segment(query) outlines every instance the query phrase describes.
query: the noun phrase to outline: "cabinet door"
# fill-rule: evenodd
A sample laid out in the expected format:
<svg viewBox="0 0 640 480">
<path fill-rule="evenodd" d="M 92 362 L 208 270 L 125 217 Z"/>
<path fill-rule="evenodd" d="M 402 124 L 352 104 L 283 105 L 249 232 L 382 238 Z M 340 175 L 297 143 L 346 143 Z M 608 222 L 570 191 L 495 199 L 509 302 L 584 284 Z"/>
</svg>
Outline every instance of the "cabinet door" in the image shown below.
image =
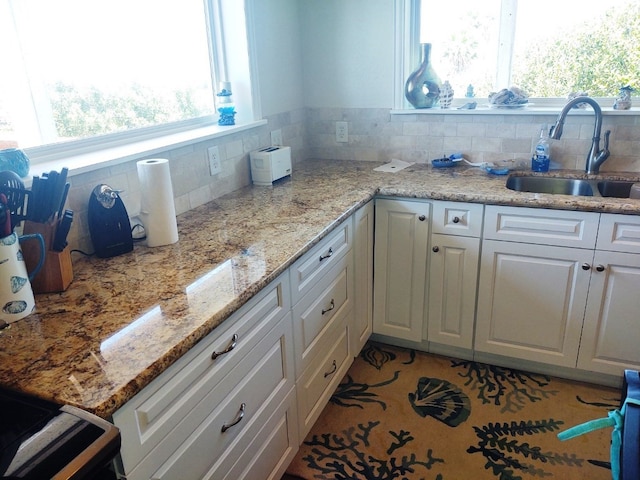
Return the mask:
<svg viewBox="0 0 640 480">
<path fill-rule="evenodd" d="M 429 291 L 428 302 L 428 341 L 463 348 L 471 349 L 473 345 L 473 333 L 475 313 L 475 306 L 480 239 L 476 238 L 433 234 L 431 244 Z"/>
<path fill-rule="evenodd" d="M 374 280 L 374 332 L 402 339 L 420 341 L 422 336 L 425 294 L 427 251 L 429 233 L 430 203 L 400 200 L 378 199 L 376 205 Z"/>
<path fill-rule="evenodd" d="M 590 276 L 589 268 L 593 257 L 592 250 L 485 240 L 483 246 L 479 283 L 475 346 L 477 351 L 574 368 L 576 363 Z M 584 263 L 588 270 L 582 269 Z"/>
<path fill-rule="evenodd" d="M 354 214 L 354 266 L 355 288 L 354 295 L 355 303 L 354 326 L 351 337 L 352 346 L 351 350 L 354 356 L 358 355 L 371 334 L 372 330 L 373 302 L 373 247 L 374 215 L 373 202 L 368 203 Z"/>
<path fill-rule="evenodd" d="M 638 325 L 640 306 L 640 254 L 632 254 L 597 251 L 594 260 L 582 338 L 578 363 L 578 368 L 621 376 L 625 369 L 640 369 L 640 332 Z"/>
</svg>

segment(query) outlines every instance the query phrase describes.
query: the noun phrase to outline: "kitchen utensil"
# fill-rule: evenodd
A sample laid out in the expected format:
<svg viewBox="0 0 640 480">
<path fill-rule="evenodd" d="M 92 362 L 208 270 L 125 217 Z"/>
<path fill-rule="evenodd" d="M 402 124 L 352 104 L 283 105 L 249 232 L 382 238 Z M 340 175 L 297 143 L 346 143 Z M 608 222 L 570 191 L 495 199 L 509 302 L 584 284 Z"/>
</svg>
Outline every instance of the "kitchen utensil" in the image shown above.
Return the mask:
<svg viewBox="0 0 640 480">
<path fill-rule="evenodd" d="M 0 171 L 0 192 L 5 194 L 7 199 L 7 205 L 11 215 L 11 229 L 15 228 L 20 222 L 26 218 L 25 214 L 27 195 L 27 191 L 24 187 L 24 184 L 18 175 L 12 171 L 7 170 L 3 171 Z"/>
<path fill-rule="evenodd" d="M 88 217 L 89 229 L 96 256 L 102 258 L 107 258 L 133 251 L 133 242 L 129 217 L 123 202 L 116 191 L 107 185 L 101 184 L 95 187 L 90 196 L 88 208 Z"/>
<path fill-rule="evenodd" d="M 19 236 L 14 232 L 0 240 L 0 320 L 11 323 L 28 316 L 35 308 L 35 302 L 30 282 L 42 267 L 45 257 L 45 246 L 43 236 L 39 234 L 32 234 Z M 27 273 L 27 269 L 20 251 L 20 241 L 36 239 L 39 244 L 39 261 L 31 273 Z"/>
<path fill-rule="evenodd" d="M 33 177 L 28 214 L 28 219 L 38 223 L 45 223 L 53 219 L 58 212 L 61 216 L 64 206 L 68 192 L 67 180 L 68 168 L 63 168 L 60 173 L 53 171 L 43 174 L 42 177 L 37 176 Z"/>
<path fill-rule="evenodd" d="M 66 240 L 70 229 L 71 224 L 73 220 L 73 214 L 74 214 L 72 210 L 66 210 L 63 216 L 58 221 L 52 246 L 52 250 L 57 252 L 61 252 L 65 248 L 67 244 Z"/>
</svg>

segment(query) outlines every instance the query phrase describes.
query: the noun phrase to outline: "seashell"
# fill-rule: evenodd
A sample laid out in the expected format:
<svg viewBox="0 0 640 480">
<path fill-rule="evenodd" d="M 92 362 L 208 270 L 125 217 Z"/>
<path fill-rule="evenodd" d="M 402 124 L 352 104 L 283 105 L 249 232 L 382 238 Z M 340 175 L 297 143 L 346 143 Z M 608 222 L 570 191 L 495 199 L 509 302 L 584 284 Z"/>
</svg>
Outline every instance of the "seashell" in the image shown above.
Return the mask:
<svg viewBox="0 0 640 480">
<path fill-rule="evenodd" d="M 3 308 L 3 312 L 9 314 L 17 314 L 21 313 L 25 311 L 27 307 L 27 302 L 20 300 L 12 301 L 5 304 Z"/>
<path fill-rule="evenodd" d="M 420 416 L 425 417 L 430 416 L 443 423 L 451 427 L 455 427 L 466 421 L 470 414 L 471 407 L 469 397 L 455 385 L 445 380 L 425 377 L 421 377 L 418 382 L 417 388 L 415 393 L 409 393 L 408 398 L 413 408 Z"/>
<path fill-rule="evenodd" d="M 440 107 L 444 109 L 449 108 L 452 102 L 454 94 L 454 90 L 448 81 L 445 81 L 442 86 L 440 90 L 440 95 L 439 99 L 440 103 Z"/>
<path fill-rule="evenodd" d="M 495 105 L 520 105 L 528 103 L 528 95 L 521 89 L 517 87 L 513 86 L 508 89 L 503 89 L 498 92 L 493 92 L 489 94 L 489 103 Z"/>
<path fill-rule="evenodd" d="M 11 276 L 10 280 L 11 290 L 14 294 L 20 291 L 27 282 L 27 278 L 16 276 Z"/>
</svg>

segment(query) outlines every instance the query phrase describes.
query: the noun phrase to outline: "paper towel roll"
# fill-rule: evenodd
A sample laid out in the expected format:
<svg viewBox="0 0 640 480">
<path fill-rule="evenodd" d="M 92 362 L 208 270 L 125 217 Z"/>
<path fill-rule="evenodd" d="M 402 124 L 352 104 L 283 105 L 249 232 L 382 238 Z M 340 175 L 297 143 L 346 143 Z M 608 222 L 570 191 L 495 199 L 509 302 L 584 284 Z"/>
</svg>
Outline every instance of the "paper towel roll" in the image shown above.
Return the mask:
<svg viewBox="0 0 640 480">
<path fill-rule="evenodd" d="M 178 234 L 173 194 L 170 174 L 169 163 L 168 159 L 149 159 L 136 162 L 141 191 L 141 209 L 140 216 L 146 232 L 148 246 L 153 247 L 172 244 L 178 241 Z"/>
</svg>

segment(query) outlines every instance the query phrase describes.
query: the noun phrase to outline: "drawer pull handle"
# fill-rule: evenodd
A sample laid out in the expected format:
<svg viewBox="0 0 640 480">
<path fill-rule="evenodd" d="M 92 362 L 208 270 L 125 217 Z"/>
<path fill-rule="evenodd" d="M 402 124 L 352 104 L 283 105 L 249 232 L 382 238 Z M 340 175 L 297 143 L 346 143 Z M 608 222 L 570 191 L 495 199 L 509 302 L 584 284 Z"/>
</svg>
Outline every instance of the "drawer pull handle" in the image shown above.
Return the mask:
<svg viewBox="0 0 640 480">
<path fill-rule="evenodd" d="M 603 272 L 605 270 L 605 266 L 601 265 L 598 265 L 596 268 L 597 271 L 599 272 Z"/>
<path fill-rule="evenodd" d="M 591 269 L 591 265 L 587 263 L 583 263 L 581 267 L 583 270 L 587 271 Z"/>
<path fill-rule="evenodd" d="M 320 255 L 319 260 L 320 262 L 324 260 L 325 259 L 330 258 L 333 254 L 334 253 L 332 249 L 333 248 L 329 248 L 329 249 L 326 255 Z"/>
<path fill-rule="evenodd" d="M 220 352 L 216 352 L 214 351 L 211 356 L 211 359 L 214 360 L 221 356 L 230 352 L 236 347 L 238 337 L 237 333 L 232 336 L 231 344 L 224 350 Z"/>
<path fill-rule="evenodd" d="M 456 224 L 460 222 L 460 218 L 456 216 L 453 219 L 453 223 Z"/>
<path fill-rule="evenodd" d="M 421 215 L 418 217 L 419 221 L 424 221 L 426 220 L 426 216 L 425 215 Z"/>
<path fill-rule="evenodd" d="M 246 405 L 245 403 L 242 403 L 240 407 L 239 413 L 237 418 L 233 423 L 227 424 L 223 424 L 221 430 L 222 434 L 232 427 L 238 424 L 243 418 L 245 413 Z"/>
<path fill-rule="evenodd" d="M 332 366 L 332 370 L 328 372 L 325 372 L 324 375 L 325 378 L 335 373 L 337 369 L 337 365 L 335 360 L 333 360 Z"/>
<path fill-rule="evenodd" d="M 435 253 L 439 252 L 439 250 L 440 250 L 438 246 L 434 246 L 433 248 L 432 246 L 432 251 Z"/>
<path fill-rule="evenodd" d="M 331 311 L 335 308 L 335 304 L 334 299 L 331 299 L 330 305 L 329 308 L 325 309 L 322 309 L 321 314 L 322 312 L 322 316 L 323 315 Z"/>
</svg>

